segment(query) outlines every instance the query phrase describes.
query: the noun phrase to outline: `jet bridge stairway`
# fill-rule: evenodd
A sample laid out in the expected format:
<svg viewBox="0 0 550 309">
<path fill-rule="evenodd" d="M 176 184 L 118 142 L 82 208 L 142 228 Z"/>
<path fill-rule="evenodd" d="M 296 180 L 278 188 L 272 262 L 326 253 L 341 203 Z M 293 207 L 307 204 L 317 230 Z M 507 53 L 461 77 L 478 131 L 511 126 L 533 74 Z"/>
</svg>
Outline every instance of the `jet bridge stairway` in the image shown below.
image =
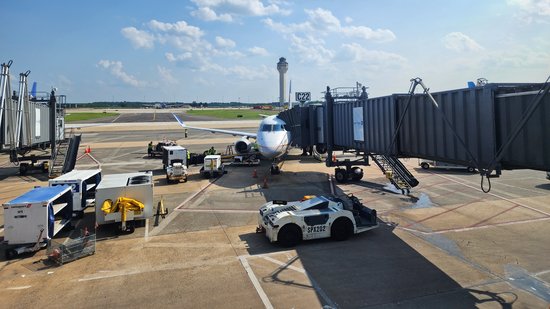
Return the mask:
<svg viewBox="0 0 550 309">
<path fill-rule="evenodd" d="M 378 154 L 370 154 L 371 158 L 378 166 L 394 186 L 404 194 L 409 192 L 411 188 L 417 186 L 419 182 L 408 170 L 399 160 L 397 157 L 389 156 Z"/>
<path fill-rule="evenodd" d="M 78 152 L 78 148 L 80 144 L 81 136 L 79 135 L 77 136 L 72 136 L 71 138 L 62 140 L 57 144 L 56 151 L 54 157 L 53 157 L 51 166 L 49 170 L 49 178 L 55 178 L 74 169 L 76 163 L 76 159 Z"/>
</svg>

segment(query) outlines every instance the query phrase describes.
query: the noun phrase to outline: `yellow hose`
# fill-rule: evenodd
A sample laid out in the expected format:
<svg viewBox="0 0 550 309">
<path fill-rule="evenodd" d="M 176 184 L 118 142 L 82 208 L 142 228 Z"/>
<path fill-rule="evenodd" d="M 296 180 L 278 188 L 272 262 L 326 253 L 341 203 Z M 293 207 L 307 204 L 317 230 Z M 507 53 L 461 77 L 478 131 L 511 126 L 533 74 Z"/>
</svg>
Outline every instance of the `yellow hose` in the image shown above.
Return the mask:
<svg viewBox="0 0 550 309">
<path fill-rule="evenodd" d="M 113 213 L 119 211 L 121 212 L 121 221 L 124 222 L 126 221 L 127 211 L 140 211 L 144 208 L 144 204 L 134 199 L 123 197 L 119 197 L 114 204 L 112 200 L 108 199 L 104 201 L 101 209 L 105 214 Z"/>
</svg>

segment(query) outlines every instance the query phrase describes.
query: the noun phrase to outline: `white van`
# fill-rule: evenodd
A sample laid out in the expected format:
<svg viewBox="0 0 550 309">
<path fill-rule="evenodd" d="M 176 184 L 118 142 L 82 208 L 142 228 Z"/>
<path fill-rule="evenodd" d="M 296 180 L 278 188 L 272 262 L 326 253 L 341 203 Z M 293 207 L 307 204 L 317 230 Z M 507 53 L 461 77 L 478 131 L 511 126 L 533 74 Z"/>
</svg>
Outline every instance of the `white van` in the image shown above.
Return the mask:
<svg viewBox="0 0 550 309">
<path fill-rule="evenodd" d="M 452 169 L 461 169 L 466 170 L 471 173 L 475 172 L 476 171 L 475 167 L 469 166 L 458 165 L 445 162 L 431 160 L 419 159 L 419 164 L 423 169 L 427 169 L 431 167 L 437 168 Z"/>
</svg>

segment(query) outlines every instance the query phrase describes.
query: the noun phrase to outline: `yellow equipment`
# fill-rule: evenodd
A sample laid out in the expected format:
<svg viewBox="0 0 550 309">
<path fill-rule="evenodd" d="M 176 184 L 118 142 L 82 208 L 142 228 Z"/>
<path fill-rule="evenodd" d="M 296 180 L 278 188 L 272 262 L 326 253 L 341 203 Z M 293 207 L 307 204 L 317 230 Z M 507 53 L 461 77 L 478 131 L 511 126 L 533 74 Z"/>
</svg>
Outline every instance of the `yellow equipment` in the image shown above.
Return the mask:
<svg viewBox="0 0 550 309">
<path fill-rule="evenodd" d="M 126 211 L 132 211 L 140 213 L 143 209 L 145 207 L 144 204 L 134 199 L 121 197 L 116 200 L 115 204 L 111 199 L 106 199 L 103 204 L 101 209 L 105 215 L 111 213 L 117 212 L 121 212 L 121 221 L 124 222 L 126 221 Z"/>
</svg>

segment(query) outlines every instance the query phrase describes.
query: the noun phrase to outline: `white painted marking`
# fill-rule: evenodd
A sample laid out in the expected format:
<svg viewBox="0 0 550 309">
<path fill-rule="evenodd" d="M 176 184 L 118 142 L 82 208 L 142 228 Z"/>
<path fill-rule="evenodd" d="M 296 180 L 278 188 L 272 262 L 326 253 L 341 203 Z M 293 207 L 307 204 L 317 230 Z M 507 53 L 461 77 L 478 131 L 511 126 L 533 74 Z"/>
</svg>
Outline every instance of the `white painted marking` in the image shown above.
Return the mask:
<svg viewBox="0 0 550 309">
<path fill-rule="evenodd" d="M 145 221 L 145 228 L 144 239 L 147 240 L 149 236 L 148 233 L 149 235 L 149 220 L 148 217 Z"/>
<path fill-rule="evenodd" d="M 510 222 L 499 223 L 495 224 L 491 224 L 473 227 L 450 229 L 443 230 L 431 232 L 427 232 L 414 229 L 397 226 L 396 228 L 411 232 L 419 233 L 424 235 L 428 235 L 441 234 L 451 232 L 462 232 L 475 230 L 480 229 L 484 229 L 493 227 L 502 226 L 512 225 L 526 223 L 550 220 L 550 217 L 546 218 L 541 218 L 533 219 L 521 220 Z"/>
<path fill-rule="evenodd" d="M 175 209 L 175 211 L 183 212 L 187 212 L 208 213 L 258 213 L 258 210 L 247 210 L 233 209 L 235 210 L 229 209 L 196 209 L 186 208 L 183 208 L 179 209 Z"/>
<path fill-rule="evenodd" d="M 111 123 L 113 123 L 120 118 L 122 114 L 119 114 L 116 118 L 111 121 Z"/>
<path fill-rule="evenodd" d="M 240 256 L 239 259 L 241 262 L 251 281 L 262 301 L 266 309 L 273 309 L 273 307 L 264 291 L 255 275 L 246 258 L 246 256 Z"/>
<path fill-rule="evenodd" d="M 8 290 L 20 290 L 27 289 L 33 287 L 30 285 L 26 286 L 12 287 L 6 288 Z"/>
<path fill-rule="evenodd" d="M 514 201 L 505 197 L 492 193 L 487 193 L 487 194 L 509 202 L 515 204 L 519 205 L 523 207 L 534 211 L 545 215 L 550 217 L 550 214 L 532 207 L 526 205 L 519 202 Z M 454 179 L 450 177 L 442 176 L 444 175 L 437 174 L 437 176 L 462 185 L 471 188 L 478 190 L 479 189 L 473 186 L 469 185 L 468 185 L 463 182 Z"/>
<path fill-rule="evenodd" d="M 332 308 L 337 308 L 336 304 L 332 301 L 320 287 L 318 283 L 302 268 L 297 267 L 287 264 L 289 263 L 284 263 L 265 255 L 264 259 L 279 265 L 285 268 L 291 269 L 301 273 L 307 276 L 310 281 L 312 285 L 312 286 L 328 305 Z"/>
<path fill-rule="evenodd" d="M 538 276 L 543 275 L 549 273 L 550 273 L 550 270 L 544 270 L 546 271 L 542 271 L 534 274 L 536 275 L 534 276 Z"/>
<path fill-rule="evenodd" d="M 306 274 L 306 271 L 302 268 L 297 267 L 287 264 L 289 263 L 284 263 L 268 256 L 266 256 L 262 258 L 271 262 L 279 265 L 285 268 L 291 269 L 295 271 L 299 272 L 303 274 Z"/>
</svg>

